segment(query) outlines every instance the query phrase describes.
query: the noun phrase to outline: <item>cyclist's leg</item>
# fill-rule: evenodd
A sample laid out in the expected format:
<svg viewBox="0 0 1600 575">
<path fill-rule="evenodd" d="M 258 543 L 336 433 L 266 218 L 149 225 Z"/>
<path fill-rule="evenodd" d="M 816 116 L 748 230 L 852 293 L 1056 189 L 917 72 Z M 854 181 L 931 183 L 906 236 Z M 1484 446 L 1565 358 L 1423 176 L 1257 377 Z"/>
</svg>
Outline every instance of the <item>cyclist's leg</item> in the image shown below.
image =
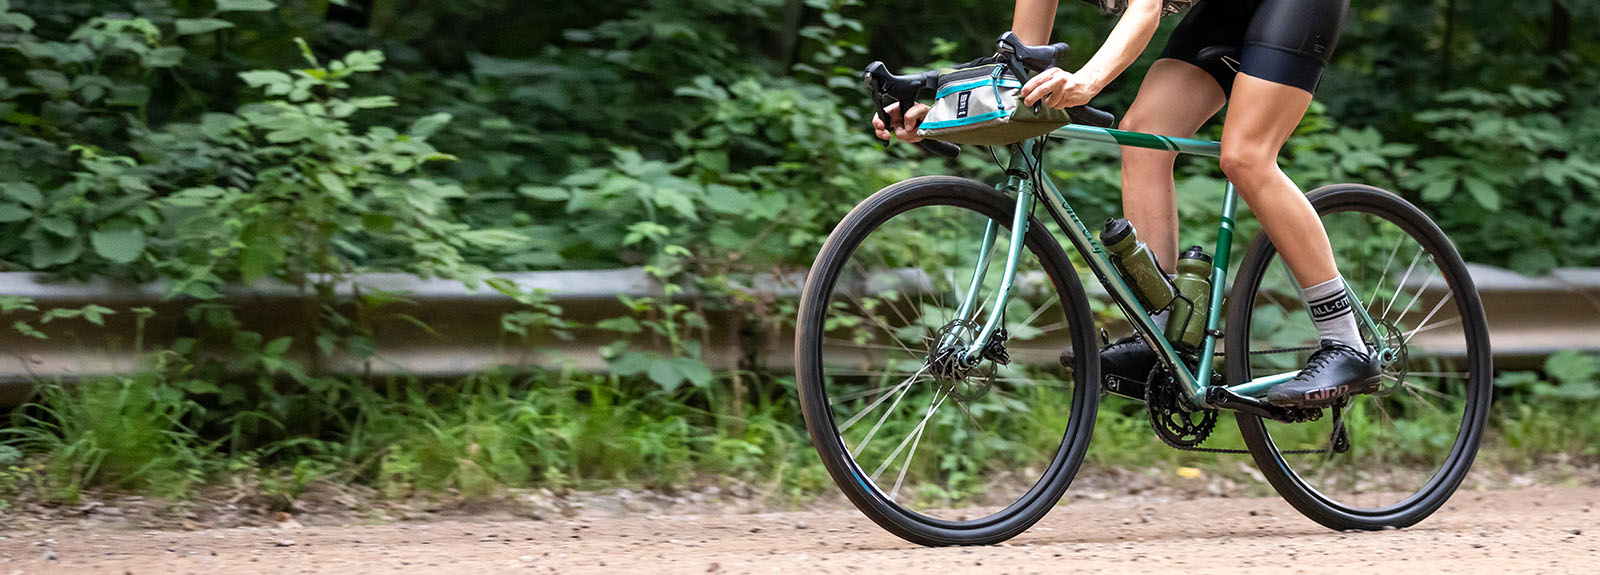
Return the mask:
<svg viewBox="0 0 1600 575">
<path fill-rule="evenodd" d="M 1175 137 L 1192 137 L 1201 126 L 1221 109 L 1226 100 L 1222 89 L 1211 74 L 1189 63 L 1165 57 L 1155 62 L 1147 74 L 1134 101 L 1121 124 L 1121 129 Z M 1164 270 L 1174 273 L 1178 247 L 1178 220 L 1175 197 L 1174 168 L 1175 152 L 1124 147 L 1122 151 L 1122 180 L 1124 217 L 1134 224 L 1142 241 L 1149 245 Z"/>
<path fill-rule="evenodd" d="M 1243 40 L 1242 67 L 1232 88 L 1232 102 L 1224 125 L 1222 167 L 1260 221 L 1302 287 L 1313 286 L 1335 279 L 1338 273 L 1326 234 L 1313 208 L 1295 184 L 1279 169 L 1277 161 L 1281 148 L 1303 118 L 1338 38 L 1349 0 L 1261 0 L 1251 17 Z"/>
<path fill-rule="evenodd" d="M 1241 72 L 1234 84 L 1232 105 L 1224 126 L 1222 166 L 1262 225 L 1300 285 L 1302 300 L 1308 304 L 1322 347 L 1310 357 L 1307 368 L 1290 381 L 1268 390 L 1267 401 L 1284 406 L 1318 407 L 1334 403 L 1347 396 L 1377 390 L 1380 377 L 1379 363 L 1367 348 L 1356 324 L 1353 306 L 1337 268 L 1326 232 L 1317 214 L 1296 185 L 1278 167 L 1277 158 L 1283 144 L 1298 125 L 1310 103 L 1328 57 L 1336 45 L 1349 0 L 1262 0 L 1246 33 Z"/>
<path fill-rule="evenodd" d="M 1279 168 L 1278 158 L 1281 148 L 1299 124 L 1312 99 L 1312 94 L 1302 89 L 1241 74 L 1235 80 L 1232 101 L 1223 127 L 1221 167 L 1257 217 L 1301 286 L 1312 286 L 1333 279 L 1338 273 L 1328 239 L 1318 216 L 1297 185 Z"/>
<path fill-rule="evenodd" d="M 1175 59 L 1164 58 L 1155 62 L 1145 77 L 1135 101 L 1121 123 L 1121 129 L 1176 137 L 1191 137 L 1225 102 L 1223 91 L 1211 74 L 1189 63 Z M 1123 168 L 1122 174 L 1124 216 L 1134 224 L 1142 241 L 1146 242 L 1166 272 L 1174 272 L 1178 247 L 1178 223 L 1173 172 L 1176 153 L 1125 146 L 1122 150 Z M 1102 349 L 1100 356 L 1107 390 L 1141 400 L 1144 396 L 1142 385 L 1157 361 L 1154 352 L 1137 336 L 1128 336 Z"/>
</svg>

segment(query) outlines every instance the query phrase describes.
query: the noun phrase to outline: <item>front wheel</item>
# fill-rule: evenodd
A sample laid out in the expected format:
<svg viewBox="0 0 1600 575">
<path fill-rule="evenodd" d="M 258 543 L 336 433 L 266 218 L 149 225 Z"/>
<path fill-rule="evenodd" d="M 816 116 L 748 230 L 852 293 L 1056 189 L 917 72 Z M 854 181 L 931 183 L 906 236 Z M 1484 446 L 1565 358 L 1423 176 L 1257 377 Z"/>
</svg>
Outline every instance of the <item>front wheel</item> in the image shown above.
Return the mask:
<svg viewBox="0 0 1600 575">
<path fill-rule="evenodd" d="M 1276 490 L 1306 517 L 1333 529 L 1378 529 L 1410 526 L 1432 514 L 1453 494 L 1470 470 L 1487 422 L 1492 386 L 1492 359 L 1484 312 L 1468 268 L 1445 234 L 1421 211 L 1398 195 L 1367 186 L 1335 184 L 1307 194 L 1327 231 L 1341 274 L 1377 327 L 1375 331 L 1362 330 L 1365 340 L 1387 343 L 1379 392 L 1352 397 L 1347 404 L 1327 409 L 1319 420 L 1291 425 L 1238 414 L 1238 425 L 1257 465 Z M 1244 259 L 1230 297 L 1226 338 L 1227 371 L 1231 384 L 1300 368 L 1317 344 L 1317 335 L 1294 278 L 1265 234 L 1261 234 Z"/>
<path fill-rule="evenodd" d="M 858 205 L 829 236 L 808 275 L 800 303 L 796 337 L 797 384 L 806 424 L 819 455 L 838 486 L 863 513 L 887 530 L 911 542 L 926 545 L 987 545 L 1011 538 L 1035 523 L 1056 504 L 1082 462 L 1092 433 L 1098 397 L 1092 315 L 1082 285 L 1061 248 L 1039 222 L 1031 219 L 1016 270 L 1016 286 L 1005 309 L 994 309 L 1006 259 L 1015 199 L 973 181 L 948 177 L 921 177 L 889 186 Z M 953 370 L 937 359 L 971 342 L 982 321 L 999 312 L 1004 335 L 998 348 L 969 369 Z M 1076 350 L 1068 367 L 1059 364 L 1064 346 Z M 984 251 L 986 233 L 994 240 Z"/>
</svg>

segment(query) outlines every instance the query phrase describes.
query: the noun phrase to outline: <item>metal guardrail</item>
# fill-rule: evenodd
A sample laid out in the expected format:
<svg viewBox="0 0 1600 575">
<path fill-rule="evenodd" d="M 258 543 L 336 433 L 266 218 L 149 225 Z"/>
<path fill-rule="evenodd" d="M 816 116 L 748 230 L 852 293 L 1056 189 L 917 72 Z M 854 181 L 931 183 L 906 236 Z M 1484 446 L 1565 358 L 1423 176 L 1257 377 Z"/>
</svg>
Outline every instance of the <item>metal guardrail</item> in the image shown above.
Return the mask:
<svg viewBox="0 0 1600 575">
<path fill-rule="evenodd" d="M 581 370 L 600 370 L 605 365 L 597 349 L 617 339 L 616 333 L 585 327 L 575 329 L 571 340 L 548 339 L 535 347 L 501 331 L 501 316 L 518 308 L 514 301 L 486 288 L 470 290 L 456 282 L 389 273 L 358 275 L 354 284 L 407 295 L 409 302 L 394 309 L 429 325 L 431 332 L 405 321 L 378 319 L 375 344 L 381 359 L 334 358 L 323 363 L 330 372 L 374 376 L 456 377 L 500 366 L 569 365 Z M 122 284 L 100 280 L 84 283 L 54 283 L 38 273 L 0 273 L 0 294 L 30 297 L 42 309 L 100 304 L 117 310 L 101 328 L 78 321 L 60 321 L 38 326 L 51 337 L 45 341 L 27 337 L 2 324 L 0 330 L 0 404 L 13 404 L 25 397 L 35 382 L 134 372 L 144 367 L 145 356 L 131 349 L 134 335 L 133 307 L 151 307 L 158 313 L 145 324 L 144 343 L 153 350 L 184 337 L 194 337 L 200 328 L 184 316 L 194 301 L 162 299 L 162 285 Z M 1600 350 L 1600 269 L 1559 269 L 1545 277 L 1529 278 L 1502 269 L 1475 265 L 1470 267 L 1487 312 L 1499 367 L 1527 366 L 1555 351 L 1565 349 Z M 639 268 L 609 270 L 509 273 L 502 276 L 525 288 L 547 291 L 564 309 L 564 317 L 582 326 L 627 313 L 616 296 L 644 297 L 661 294 L 660 286 Z M 292 285 L 268 284 L 232 287 L 223 294 L 245 326 L 268 337 L 303 336 L 314 310 Z M 715 368 L 730 368 L 753 352 L 758 362 L 770 369 L 789 369 L 793 350 L 788 329 L 765 334 L 760 350 L 747 350 L 739 334 L 716 328 L 704 345 L 704 358 Z M 760 281 L 751 291 L 784 296 L 797 295 L 803 274 L 798 273 Z M 731 312 L 705 311 L 711 326 L 739 325 Z M 299 337 L 291 354 L 309 359 L 309 337 Z M 1105 297 L 1094 282 L 1089 282 L 1091 297 Z M 340 291 L 351 294 L 352 285 L 342 285 Z"/>
</svg>

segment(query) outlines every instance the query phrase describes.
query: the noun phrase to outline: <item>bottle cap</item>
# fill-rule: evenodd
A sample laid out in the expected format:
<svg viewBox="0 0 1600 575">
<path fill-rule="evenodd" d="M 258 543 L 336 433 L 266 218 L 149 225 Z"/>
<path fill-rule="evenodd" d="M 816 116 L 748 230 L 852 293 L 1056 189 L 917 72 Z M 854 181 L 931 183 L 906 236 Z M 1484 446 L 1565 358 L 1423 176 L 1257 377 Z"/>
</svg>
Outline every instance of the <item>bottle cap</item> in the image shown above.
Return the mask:
<svg viewBox="0 0 1600 575">
<path fill-rule="evenodd" d="M 1199 260 L 1210 264 L 1213 260 L 1212 257 L 1204 252 L 1201 246 L 1196 245 L 1191 247 L 1180 255 L 1180 259 L 1190 259 Z"/>
<path fill-rule="evenodd" d="M 1120 218 L 1112 218 L 1107 220 L 1101 233 L 1100 238 L 1103 244 L 1110 245 L 1119 243 L 1134 232 L 1133 227 L 1128 220 Z"/>
</svg>

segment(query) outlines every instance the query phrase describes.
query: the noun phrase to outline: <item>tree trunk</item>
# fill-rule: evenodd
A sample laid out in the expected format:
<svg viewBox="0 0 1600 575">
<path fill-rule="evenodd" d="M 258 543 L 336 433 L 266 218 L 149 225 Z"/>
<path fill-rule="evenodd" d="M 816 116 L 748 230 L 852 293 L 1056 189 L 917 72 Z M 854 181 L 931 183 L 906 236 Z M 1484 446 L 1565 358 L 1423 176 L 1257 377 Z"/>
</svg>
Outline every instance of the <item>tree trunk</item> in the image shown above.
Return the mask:
<svg viewBox="0 0 1600 575">
<path fill-rule="evenodd" d="M 1452 73 L 1453 61 L 1453 48 L 1455 32 L 1456 8 L 1456 0 L 1445 0 L 1443 12 L 1443 30 L 1441 42 L 1441 56 L 1439 86 L 1441 92 L 1450 90 L 1453 83 Z"/>
<path fill-rule="evenodd" d="M 1551 11 L 1547 29 L 1547 45 L 1550 61 L 1547 67 L 1546 76 L 1551 88 L 1559 88 L 1569 77 L 1568 63 L 1565 58 L 1572 48 L 1571 35 L 1571 13 L 1564 0 L 1550 0 Z"/>
<path fill-rule="evenodd" d="M 799 32 L 805 7 L 804 0 L 787 0 L 782 8 L 780 33 L 773 38 L 776 44 L 773 48 L 772 54 L 785 70 L 794 65 L 799 41 Z"/>
</svg>

